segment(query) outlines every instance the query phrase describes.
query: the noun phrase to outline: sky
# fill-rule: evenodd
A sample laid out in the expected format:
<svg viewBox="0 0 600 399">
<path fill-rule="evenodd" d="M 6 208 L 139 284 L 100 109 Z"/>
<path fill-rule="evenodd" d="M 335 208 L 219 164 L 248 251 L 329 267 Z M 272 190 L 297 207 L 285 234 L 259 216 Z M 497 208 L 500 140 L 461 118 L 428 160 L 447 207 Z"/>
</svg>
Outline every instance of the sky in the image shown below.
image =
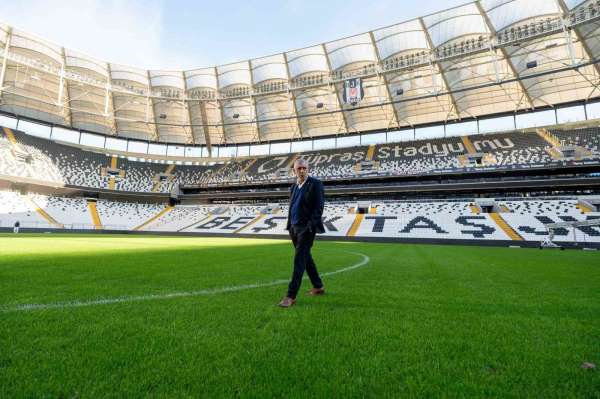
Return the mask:
<svg viewBox="0 0 600 399">
<path fill-rule="evenodd" d="M 157 0 L 6 0 L 0 2 L 0 22 L 71 49 L 80 51 L 100 60 L 147 69 L 183 70 L 220 65 L 273 54 L 321 43 L 397 23 L 467 3 L 468 0 L 333 0 L 258 0 L 253 1 Z"/>
</svg>

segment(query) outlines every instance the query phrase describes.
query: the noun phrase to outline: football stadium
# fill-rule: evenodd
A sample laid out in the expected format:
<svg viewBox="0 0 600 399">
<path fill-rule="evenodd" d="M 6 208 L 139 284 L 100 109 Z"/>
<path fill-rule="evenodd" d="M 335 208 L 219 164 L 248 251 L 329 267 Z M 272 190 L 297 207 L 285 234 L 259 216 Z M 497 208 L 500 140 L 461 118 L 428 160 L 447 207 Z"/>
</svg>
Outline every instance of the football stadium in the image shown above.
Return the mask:
<svg viewBox="0 0 600 399">
<path fill-rule="evenodd" d="M 155 70 L 103 60 L 20 29 L 18 20 L 0 22 L 0 398 L 194 398 L 335 398 L 474 397 L 600 398 L 600 31 L 600 0 L 478 0 L 405 20 L 399 11 L 396 24 L 265 56 L 191 69 Z M 322 183 L 321 201 L 304 220 L 304 205 Z M 302 284 L 296 298 L 289 278 Z M 305 259 L 302 241 L 312 234 Z M 315 263 L 323 283 L 314 278 Z"/>
</svg>

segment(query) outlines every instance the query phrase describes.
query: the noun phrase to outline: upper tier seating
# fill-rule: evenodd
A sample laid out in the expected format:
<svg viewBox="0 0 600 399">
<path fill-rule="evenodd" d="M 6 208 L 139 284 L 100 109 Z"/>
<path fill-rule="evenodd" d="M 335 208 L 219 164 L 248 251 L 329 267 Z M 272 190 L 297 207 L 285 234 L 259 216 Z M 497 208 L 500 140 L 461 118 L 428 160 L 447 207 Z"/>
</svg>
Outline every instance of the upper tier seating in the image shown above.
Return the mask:
<svg viewBox="0 0 600 399">
<path fill-rule="evenodd" d="M 360 147 L 315 151 L 304 153 L 238 159 L 210 165 L 170 165 L 137 161 L 113 157 L 30 136 L 20 132 L 14 132 L 17 143 L 12 143 L 4 133 L 0 137 L 0 175 L 37 180 L 50 183 L 102 189 L 113 188 L 117 190 L 137 192 L 170 192 L 174 184 L 219 186 L 233 184 L 270 182 L 289 182 L 293 177 L 290 169 L 294 159 L 301 157 L 309 161 L 311 175 L 323 179 L 349 179 L 364 175 L 401 176 L 475 171 L 483 167 L 490 169 L 512 169 L 560 165 L 569 161 L 556 156 L 551 144 L 535 132 L 516 132 L 473 135 L 466 138 L 452 137 L 383 144 L 372 147 Z M 549 133 L 565 145 L 575 145 L 585 148 L 585 162 L 600 162 L 600 127 L 567 131 L 553 130 Z M 119 176 L 112 179 L 102 171 L 115 165 Z M 484 161 L 480 166 L 469 161 L 469 157 L 484 156 Z"/>
<path fill-rule="evenodd" d="M 63 182 L 67 184 L 78 186 L 98 188 L 108 188 L 108 182 L 101 177 L 101 167 L 107 167 L 110 163 L 110 158 L 103 154 L 87 151 L 83 151 L 77 148 L 59 144 L 48 140 L 42 139 L 17 132 L 14 133 L 15 137 L 19 143 L 29 150 L 36 150 L 56 168 L 60 171 L 60 175 Z M 36 173 L 43 173 L 43 171 L 36 168 Z M 40 175 L 39 179 L 43 180 Z"/>
<path fill-rule="evenodd" d="M 356 165 L 367 158 L 368 147 L 353 147 L 349 148 L 332 150 L 326 150 L 301 154 L 301 157 L 308 161 L 310 169 L 312 175 L 321 179 L 337 179 L 341 178 L 354 177 L 358 175 L 355 169 Z"/>
<path fill-rule="evenodd" d="M 475 135 L 469 138 L 478 152 L 491 154 L 497 167 L 517 167 L 525 165 L 546 164 L 551 163 L 553 160 L 546 150 L 550 146 L 538 134 L 529 132 L 531 133 L 526 133 Z"/>
<path fill-rule="evenodd" d="M 0 135 L 0 175 L 38 180 L 45 182 L 58 184 L 65 183 L 65 179 L 56 163 L 45 153 L 38 147 L 22 143 L 12 144 L 7 137 Z M 21 154 L 27 158 L 23 159 L 15 154 Z"/>
<path fill-rule="evenodd" d="M 116 183 L 116 189 L 124 191 L 145 192 L 153 191 L 156 176 L 165 173 L 168 165 L 151 163 L 130 161 L 125 159 L 119 159 L 117 163 L 118 168 L 125 170 L 125 177 Z M 161 192 L 169 192 L 169 183 L 165 181 L 159 184 L 161 185 L 154 191 Z"/>
<path fill-rule="evenodd" d="M 411 142 L 395 143 L 378 146 L 375 152 L 374 159 L 380 163 L 382 173 L 390 175 L 412 175 L 425 174 L 441 170 L 461 169 L 458 156 L 465 154 L 465 150 L 464 146 L 459 138 L 446 138 L 442 139 L 423 140 Z"/>
<path fill-rule="evenodd" d="M 562 145 L 571 145 L 580 146 L 588 150 L 597 155 L 600 153 L 600 133 L 599 128 L 580 128 L 582 129 L 566 130 L 551 129 L 550 131 L 554 136 L 558 138 Z"/>
</svg>

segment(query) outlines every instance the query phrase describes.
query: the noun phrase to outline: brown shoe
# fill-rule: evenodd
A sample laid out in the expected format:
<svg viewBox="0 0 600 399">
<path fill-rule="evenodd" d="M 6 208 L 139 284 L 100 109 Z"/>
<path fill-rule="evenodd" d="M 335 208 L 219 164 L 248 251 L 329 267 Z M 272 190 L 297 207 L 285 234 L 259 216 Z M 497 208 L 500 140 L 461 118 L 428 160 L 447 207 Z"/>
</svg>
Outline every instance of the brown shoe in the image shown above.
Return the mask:
<svg viewBox="0 0 600 399">
<path fill-rule="evenodd" d="M 278 305 L 279 307 L 288 308 L 294 305 L 296 301 L 295 299 L 289 297 L 285 297 L 280 301 Z"/>
<path fill-rule="evenodd" d="M 308 295 L 315 296 L 324 295 L 325 293 L 325 291 L 323 287 L 319 288 L 314 288 L 310 289 L 307 293 Z"/>
</svg>

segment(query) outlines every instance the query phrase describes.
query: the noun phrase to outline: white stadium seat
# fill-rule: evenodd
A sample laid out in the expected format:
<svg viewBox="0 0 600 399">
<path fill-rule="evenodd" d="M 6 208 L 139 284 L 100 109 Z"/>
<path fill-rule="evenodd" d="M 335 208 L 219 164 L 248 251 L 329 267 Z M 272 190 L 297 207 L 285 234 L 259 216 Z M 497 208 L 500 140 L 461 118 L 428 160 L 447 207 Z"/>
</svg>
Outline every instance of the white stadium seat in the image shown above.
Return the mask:
<svg viewBox="0 0 600 399">
<path fill-rule="evenodd" d="M 497 214 L 480 213 L 473 210 L 473 203 L 468 201 L 385 201 L 371 202 L 370 213 L 357 215 L 353 211 L 356 203 L 340 202 L 329 202 L 325 205 L 323 220 L 326 230 L 325 236 L 342 237 L 453 240 L 493 240 L 510 241 L 515 237 L 528 241 L 541 242 L 548 234 L 543 224 L 559 222 L 580 221 L 600 218 L 600 212 L 581 213 L 576 199 L 530 199 L 519 198 L 497 202 L 505 210 Z M 276 206 L 264 204 L 240 205 L 180 205 L 169 209 L 161 204 L 114 201 L 101 199 L 95 203 L 103 229 L 111 230 L 133 230 L 137 228 L 148 231 L 243 235 L 287 235 L 286 226 L 288 208 L 286 204 Z M 66 228 L 85 229 L 93 228 L 93 222 L 85 199 L 40 195 L 30 195 L 31 200 L 57 222 Z M 0 191 L 0 219 L 2 227 L 11 227 L 15 220 L 20 220 L 23 226 L 51 227 L 20 194 L 10 191 Z M 588 226 L 571 229 L 559 229 L 555 231 L 556 241 L 571 242 L 575 241 L 600 242 L 600 226 Z M 262 210 L 274 210 L 265 214 Z"/>
</svg>

